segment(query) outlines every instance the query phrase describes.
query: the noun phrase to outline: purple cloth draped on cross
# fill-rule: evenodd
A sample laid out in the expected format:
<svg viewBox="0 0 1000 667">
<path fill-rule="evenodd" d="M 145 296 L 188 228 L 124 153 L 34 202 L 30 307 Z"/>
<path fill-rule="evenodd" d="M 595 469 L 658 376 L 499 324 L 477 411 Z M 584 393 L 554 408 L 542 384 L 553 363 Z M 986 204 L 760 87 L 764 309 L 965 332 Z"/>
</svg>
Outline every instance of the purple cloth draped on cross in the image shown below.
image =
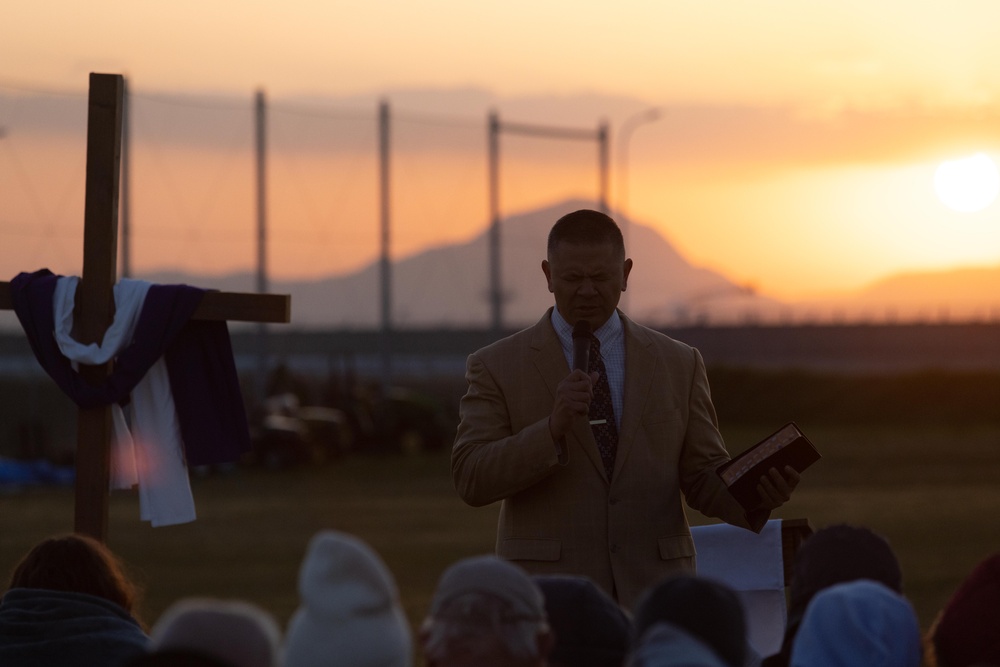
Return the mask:
<svg viewBox="0 0 1000 667">
<path fill-rule="evenodd" d="M 116 358 L 114 370 L 102 385 L 92 386 L 85 382 L 61 353 L 52 333 L 54 329 L 52 301 L 58 276 L 45 269 L 32 273 L 21 273 L 10 282 L 13 307 L 39 363 L 65 393 L 81 408 L 92 408 L 116 403 L 127 404 L 131 391 L 161 355 L 166 362 L 188 466 L 208 465 L 236 461 L 251 448 L 244 403 L 225 321 L 203 321 L 190 319 L 206 290 L 184 285 L 153 285 L 144 303 L 132 343 Z"/>
</svg>

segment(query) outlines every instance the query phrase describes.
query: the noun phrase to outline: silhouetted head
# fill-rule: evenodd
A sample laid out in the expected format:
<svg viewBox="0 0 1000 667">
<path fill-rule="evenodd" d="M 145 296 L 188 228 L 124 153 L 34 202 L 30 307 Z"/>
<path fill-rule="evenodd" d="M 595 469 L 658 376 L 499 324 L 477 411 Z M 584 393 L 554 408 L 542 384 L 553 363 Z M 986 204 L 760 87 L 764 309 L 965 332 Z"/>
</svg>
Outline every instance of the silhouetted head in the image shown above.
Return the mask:
<svg viewBox="0 0 1000 667">
<path fill-rule="evenodd" d="M 790 597 L 789 618 L 795 622 L 799 620 L 812 597 L 820 591 L 835 584 L 862 579 L 875 580 L 898 593 L 902 593 L 902 572 L 896 556 L 886 539 L 866 527 L 839 524 L 822 528 L 803 542 L 795 556 L 789 593 Z"/>
<path fill-rule="evenodd" d="M 30 550 L 14 569 L 9 582 L 9 588 L 31 588 L 88 594 L 106 599 L 117 604 L 127 611 L 133 613 L 138 593 L 137 588 L 126 575 L 122 562 L 105 546 L 96 540 L 82 535 L 72 534 L 47 538 Z"/>
<path fill-rule="evenodd" d="M 816 594 L 832 585 L 864 579 L 879 582 L 898 594 L 902 592 L 902 572 L 894 551 L 885 539 L 866 527 L 838 524 L 822 528 L 803 542 L 794 557 L 792 578 L 789 587 L 789 602 L 785 635 L 779 654 L 769 659 L 776 665 L 788 664 L 793 643 L 807 606 Z"/>
<path fill-rule="evenodd" d="M 631 638 L 631 619 L 613 599 L 588 578 L 569 575 L 537 575 L 532 578 L 544 595 L 546 612 L 550 626 L 555 635 L 555 645 L 549 656 L 549 665 L 553 667 L 619 667 L 625 662 Z"/>
<path fill-rule="evenodd" d="M 433 667 L 453 667 L 471 665 L 482 667 L 535 667 L 545 664 L 554 641 L 547 619 L 543 594 L 527 573 L 517 565 L 490 555 L 462 559 L 445 570 L 436 587 L 427 616 L 421 626 L 420 639 L 426 664 Z"/>
<path fill-rule="evenodd" d="M 996 632 L 1000 624 L 1000 551 L 991 555 L 978 564 L 952 595 L 929 632 L 930 649 L 936 659 L 937 667 L 970 667 L 976 665 L 1000 665 L 1000 633 Z"/>
<path fill-rule="evenodd" d="M 627 285 L 627 281 L 632 265 L 632 259 L 626 259 L 622 234 L 615 221 L 605 214 L 590 210 L 579 210 L 561 217 L 553 226 L 548 237 L 547 258 L 542 263 L 542 269 L 560 315 L 572 325 L 583 319 L 590 323 L 592 330 L 596 330 L 607 321 L 615 310 Z"/>
<path fill-rule="evenodd" d="M 261 607 L 243 600 L 224 600 L 205 598 L 184 598 L 170 606 L 161 616 L 153 628 L 151 635 L 152 655 L 163 654 L 176 657 L 178 662 L 151 663 L 165 665 L 182 665 L 186 667 L 274 667 L 280 663 L 281 631 L 275 618 Z"/>
<path fill-rule="evenodd" d="M 746 636 L 746 622 L 742 605 L 735 592 L 726 585 L 707 578 L 691 575 L 679 575 L 663 580 L 646 591 L 637 604 L 633 621 L 635 644 L 639 643 L 644 633 L 660 623 L 667 623 L 681 629 L 710 647 L 728 666 L 738 667 L 744 664 L 747 649 Z"/>
</svg>

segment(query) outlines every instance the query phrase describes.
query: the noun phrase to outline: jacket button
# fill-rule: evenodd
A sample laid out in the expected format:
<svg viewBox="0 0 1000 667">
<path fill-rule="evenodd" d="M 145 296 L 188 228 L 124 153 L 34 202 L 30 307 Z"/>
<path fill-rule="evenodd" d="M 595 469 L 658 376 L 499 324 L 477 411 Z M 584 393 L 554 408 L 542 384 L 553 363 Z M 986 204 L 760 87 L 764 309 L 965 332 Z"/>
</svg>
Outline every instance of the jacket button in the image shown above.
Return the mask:
<svg viewBox="0 0 1000 667">
<path fill-rule="evenodd" d="M 616 497 L 613 497 L 609 498 L 609 503 L 610 505 L 614 505 L 618 503 L 620 500 Z"/>
<path fill-rule="evenodd" d="M 609 550 L 613 553 L 617 553 L 619 550 L 619 548 L 617 544 L 612 544 Z"/>
</svg>

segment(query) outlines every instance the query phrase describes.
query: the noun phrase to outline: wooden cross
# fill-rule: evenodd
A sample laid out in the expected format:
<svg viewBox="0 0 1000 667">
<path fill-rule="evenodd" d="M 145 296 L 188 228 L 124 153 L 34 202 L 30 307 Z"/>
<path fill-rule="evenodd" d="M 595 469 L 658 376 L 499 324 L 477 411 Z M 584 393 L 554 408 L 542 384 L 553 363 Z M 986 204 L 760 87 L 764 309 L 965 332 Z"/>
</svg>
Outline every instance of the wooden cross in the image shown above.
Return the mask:
<svg viewBox="0 0 1000 667">
<path fill-rule="evenodd" d="M 77 293 L 73 335 L 82 343 L 100 342 L 114 318 L 113 286 L 116 282 L 118 245 L 118 208 L 124 81 L 123 76 L 91 73 L 90 77 L 87 142 L 84 245 L 83 270 Z M 111 407 L 78 410 L 74 531 L 105 541 L 107 536 L 110 474 L 110 445 L 112 433 Z M 227 320 L 253 322 L 286 323 L 290 321 L 290 297 L 285 295 L 232 293 L 209 291 L 192 317 L 203 320 Z M 90 383 L 99 384 L 111 373 L 111 363 L 100 366 L 80 366 L 80 373 Z M 0 281 L 0 309 L 12 309 L 12 302 L 9 283 Z"/>
</svg>

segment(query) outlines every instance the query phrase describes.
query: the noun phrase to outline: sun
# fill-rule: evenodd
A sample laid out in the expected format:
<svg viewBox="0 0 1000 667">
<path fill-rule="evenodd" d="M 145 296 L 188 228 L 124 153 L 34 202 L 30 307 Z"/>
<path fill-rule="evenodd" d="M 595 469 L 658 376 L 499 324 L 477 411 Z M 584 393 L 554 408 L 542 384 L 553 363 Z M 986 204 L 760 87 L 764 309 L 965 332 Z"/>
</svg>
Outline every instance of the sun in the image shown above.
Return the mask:
<svg viewBox="0 0 1000 667">
<path fill-rule="evenodd" d="M 1000 192 L 1000 173 L 992 159 L 983 152 L 968 157 L 942 162 L 934 173 L 934 186 L 937 196 L 944 205 L 958 212 L 971 213 L 981 211 L 994 202 Z"/>
</svg>

